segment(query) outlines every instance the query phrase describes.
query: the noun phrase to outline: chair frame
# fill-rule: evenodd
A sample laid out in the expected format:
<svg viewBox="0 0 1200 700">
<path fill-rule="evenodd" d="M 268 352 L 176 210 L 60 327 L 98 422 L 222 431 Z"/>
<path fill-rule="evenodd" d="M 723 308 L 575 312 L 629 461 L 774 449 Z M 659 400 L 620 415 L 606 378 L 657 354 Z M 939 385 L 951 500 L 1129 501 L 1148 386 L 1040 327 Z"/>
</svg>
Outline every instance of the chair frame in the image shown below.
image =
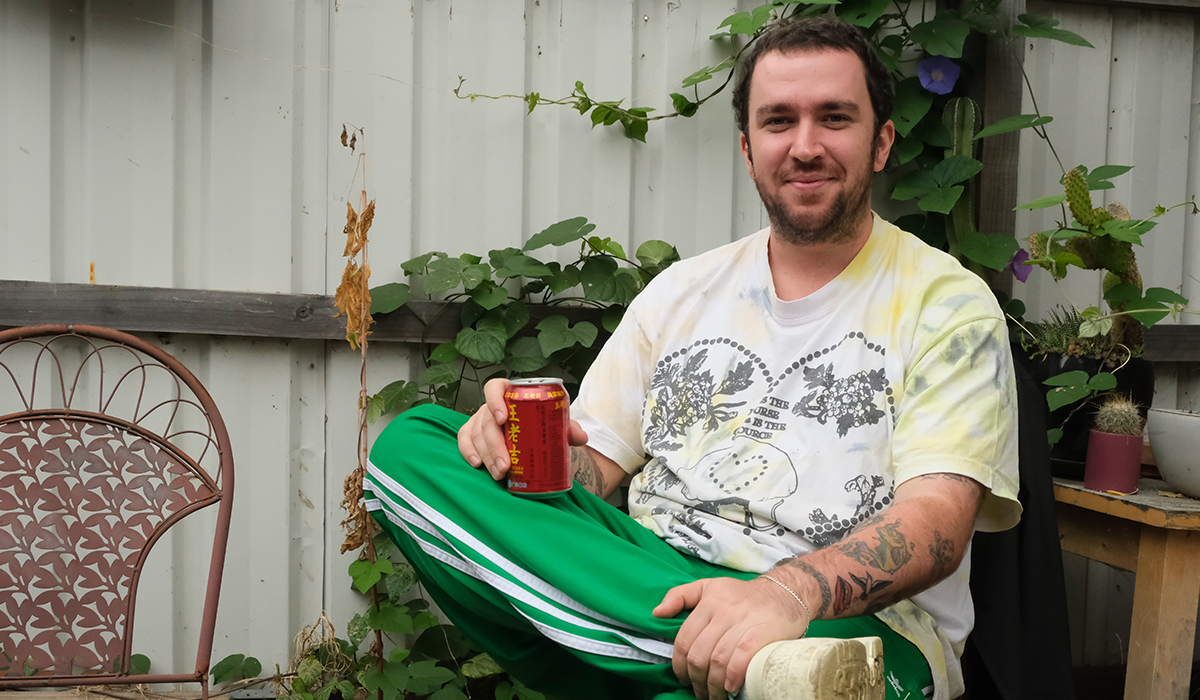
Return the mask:
<svg viewBox="0 0 1200 700">
<path fill-rule="evenodd" d="M 139 338 L 123 332 L 95 326 L 54 324 L 21 327 L 0 332 L 0 353 L 14 343 L 31 342 L 42 346 L 37 355 L 27 397 L 21 391 L 21 385 L 0 356 L 0 380 L 6 372 L 17 388 L 24 410 L 0 415 L 0 425 L 24 419 L 56 419 L 103 423 L 147 439 L 189 469 L 212 493 L 187 505 L 160 523 L 146 541 L 133 568 L 124 613 L 124 639 L 120 670 L 109 673 L 36 675 L 25 677 L 0 675 L 0 689 L 94 685 L 199 682 L 203 699 L 208 697 L 208 679 L 218 604 L 232 513 L 234 477 L 232 451 L 228 433 L 220 413 L 209 392 L 185 366 L 169 354 Z M 174 524 L 191 513 L 219 501 L 195 667 L 193 673 L 149 674 L 129 675 L 136 597 L 143 565 L 155 543 Z M 103 378 L 101 382 L 99 412 L 71 407 L 83 368 L 96 356 L 103 376 L 103 357 L 99 351 L 118 345 L 131 352 L 139 364 L 117 380 L 109 395 L 109 401 L 126 378 L 136 370 L 161 365 L 173 375 L 178 389 L 180 382 L 190 390 L 208 422 L 205 448 L 199 457 L 193 458 L 171 442 L 179 433 L 159 436 L 135 422 L 105 414 Z M 38 364 L 48 355 L 57 364 L 63 409 L 39 409 L 34 406 Z M 78 337 L 93 347 L 76 369 L 73 380 L 62 372 L 63 362 L 49 345 L 62 336 Z M 217 454 L 217 481 L 199 464 L 214 443 Z M 175 411 L 184 403 L 196 404 L 179 393 L 175 400 Z M 143 412 L 143 417 L 168 401 Z M 141 390 L 144 394 L 146 378 L 143 373 Z M 139 392 L 135 419 L 142 397 Z"/>
</svg>

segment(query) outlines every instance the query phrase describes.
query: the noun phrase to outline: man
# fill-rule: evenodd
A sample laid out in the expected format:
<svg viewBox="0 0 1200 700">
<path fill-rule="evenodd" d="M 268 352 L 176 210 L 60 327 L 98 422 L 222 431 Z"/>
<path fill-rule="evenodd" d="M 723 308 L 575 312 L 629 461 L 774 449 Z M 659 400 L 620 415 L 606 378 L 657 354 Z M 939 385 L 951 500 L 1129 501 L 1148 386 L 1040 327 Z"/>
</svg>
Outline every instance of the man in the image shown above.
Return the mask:
<svg viewBox="0 0 1200 700">
<path fill-rule="evenodd" d="M 579 490 L 538 504 L 510 496 L 481 473 L 434 462 L 456 462 L 447 438 L 455 428 L 460 456 L 501 480 L 509 467 L 502 436 L 504 380 L 486 386 L 487 404 L 466 422 L 441 413 L 400 417 L 377 442 L 372 455 L 371 506 L 397 539 L 446 614 L 523 681 L 571 697 L 648 697 L 666 689 L 671 674 L 701 700 L 743 690 L 752 698 L 830 697 L 863 680 L 879 637 L 887 663 L 887 697 L 952 697 L 963 692 L 958 660 L 973 618 L 965 559 L 974 529 L 1003 530 L 1016 522 L 1015 394 L 1004 322 L 986 286 L 954 261 L 879 219 L 870 211 L 870 179 L 884 166 L 894 135 L 889 77 L 859 30 L 834 19 L 812 19 L 784 24 L 763 35 L 745 60 L 734 95 L 743 155 L 770 217 L 770 229 L 671 267 L 639 296 L 589 372 L 571 409 L 574 479 L 602 497 L 630 473 L 629 518 Z M 788 689 L 808 683 L 807 696 Z"/>
</svg>

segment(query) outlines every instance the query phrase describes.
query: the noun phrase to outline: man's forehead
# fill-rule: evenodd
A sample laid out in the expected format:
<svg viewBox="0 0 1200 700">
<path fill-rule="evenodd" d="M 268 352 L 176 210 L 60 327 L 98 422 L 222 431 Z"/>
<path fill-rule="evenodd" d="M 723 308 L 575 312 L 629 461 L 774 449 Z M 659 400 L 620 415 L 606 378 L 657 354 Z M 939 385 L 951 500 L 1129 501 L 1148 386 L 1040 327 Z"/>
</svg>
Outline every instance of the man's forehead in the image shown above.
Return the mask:
<svg viewBox="0 0 1200 700">
<path fill-rule="evenodd" d="M 850 80 L 852 84 L 867 89 L 866 69 L 860 57 L 850 49 L 826 47 L 791 49 L 793 50 L 771 50 L 759 57 L 752 75 L 750 87 L 752 92 L 760 76 L 760 70 L 765 63 L 772 72 L 786 71 L 789 62 L 803 62 L 813 68 L 819 62 L 825 71 L 843 73 L 845 78 Z M 810 75 L 815 80 L 826 76 Z M 820 59 L 815 61 L 805 59 Z"/>
</svg>

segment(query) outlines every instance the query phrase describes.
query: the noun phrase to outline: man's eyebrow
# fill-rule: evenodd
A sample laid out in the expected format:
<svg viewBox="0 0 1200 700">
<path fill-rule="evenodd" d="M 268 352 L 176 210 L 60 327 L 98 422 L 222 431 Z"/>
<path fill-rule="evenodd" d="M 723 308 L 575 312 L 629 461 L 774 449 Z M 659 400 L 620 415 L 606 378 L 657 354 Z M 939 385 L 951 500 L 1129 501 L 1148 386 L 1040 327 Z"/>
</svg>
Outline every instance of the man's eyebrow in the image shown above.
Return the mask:
<svg viewBox="0 0 1200 700">
<path fill-rule="evenodd" d="M 861 111 L 857 102 L 850 100 L 828 100 L 816 106 L 819 112 L 844 112 L 856 117 Z M 793 109 L 788 103 L 782 102 L 764 104 L 756 110 L 755 115 L 759 120 L 771 115 L 789 112 Z"/>
</svg>

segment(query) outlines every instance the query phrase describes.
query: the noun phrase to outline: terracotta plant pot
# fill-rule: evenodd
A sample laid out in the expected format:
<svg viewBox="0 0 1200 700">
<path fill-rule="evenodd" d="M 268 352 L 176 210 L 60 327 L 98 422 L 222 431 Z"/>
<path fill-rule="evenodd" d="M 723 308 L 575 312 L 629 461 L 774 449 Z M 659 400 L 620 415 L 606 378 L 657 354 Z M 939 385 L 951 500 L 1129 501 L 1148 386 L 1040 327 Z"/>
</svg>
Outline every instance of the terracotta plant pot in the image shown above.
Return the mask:
<svg viewBox="0 0 1200 700">
<path fill-rule="evenodd" d="M 1107 433 L 1090 429 L 1084 478 L 1084 487 L 1090 490 L 1103 491 L 1113 491 L 1125 494 L 1131 494 L 1137 492 L 1140 473 L 1143 440 L 1141 435 L 1133 436 Z"/>
</svg>

